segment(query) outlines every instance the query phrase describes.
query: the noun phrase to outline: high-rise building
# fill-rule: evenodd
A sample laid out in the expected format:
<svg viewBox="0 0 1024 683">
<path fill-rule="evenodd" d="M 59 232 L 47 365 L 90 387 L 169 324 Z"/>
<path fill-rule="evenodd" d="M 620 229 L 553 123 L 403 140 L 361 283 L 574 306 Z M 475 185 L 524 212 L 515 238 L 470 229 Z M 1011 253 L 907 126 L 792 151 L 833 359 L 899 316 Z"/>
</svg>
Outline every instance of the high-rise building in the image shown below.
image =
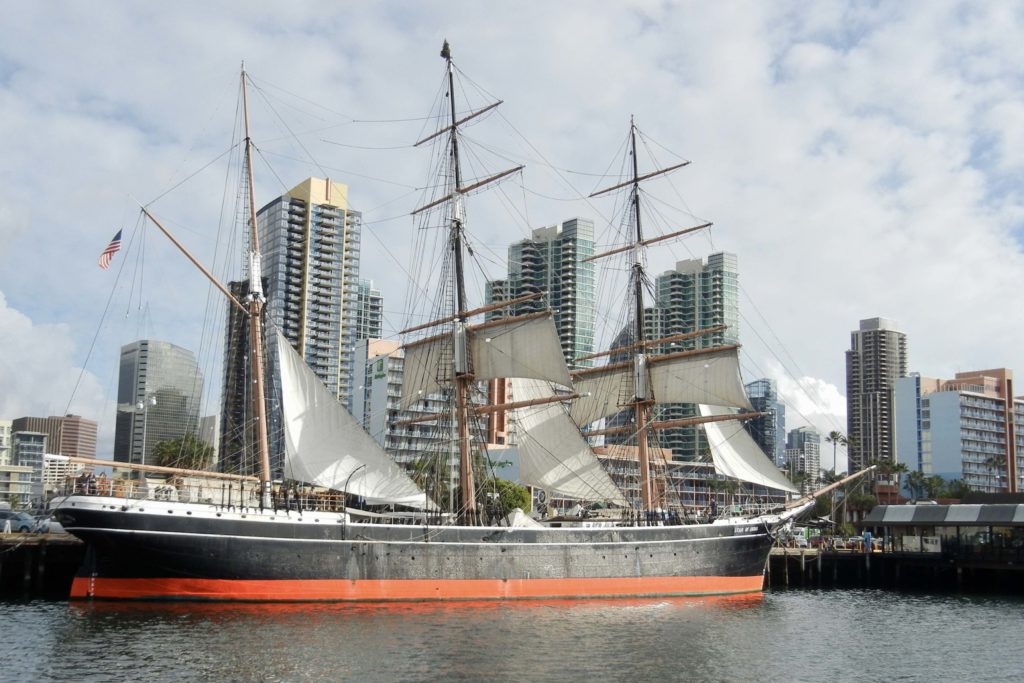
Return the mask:
<svg viewBox="0 0 1024 683">
<path fill-rule="evenodd" d="M 353 415 L 369 433 L 398 463 L 408 465 L 415 462 L 428 453 L 437 453 L 446 448 L 451 435 L 436 421 L 404 423 L 411 418 L 444 412 L 447 403 L 442 395 L 430 395 L 410 406 L 408 410 L 399 410 L 404 364 L 403 354 L 397 341 L 374 339 L 366 339 L 357 343 L 356 361 L 365 368 L 363 383 L 363 401 L 358 401 Z"/>
<path fill-rule="evenodd" d="M 32 501 L 37 504 L 42 500 L 43 492 L 43 480 L 44 458 L 47 447 L 47 437 L 46 433 L 23 430 L 18 430 L 16 426 L 12 436 L 12 450 L 14 461 L 14 465 L 20 468 L 31 468 L 30 476 Z"/>
<path fill-rule="evenodd" d="M 358 284 L 356 304 L 355 327 L 354 339 L 357 341 L 367 339 L 378 339 L 382 337 L 383 323 L 382 317 L 383 313 L 383 298 L 379 289 L 375 288 L 371 280 L 359 279 Z"/>
<path fill-rule="evenodd" d="M 12 420 L 4 420 L 0 419 L 0 467 L 6 466 L 12 464 L 11 451 Z"/>
<path fill-rule="evenodd" d="M 354 375 L 354 347 L 357 335 L 361 225 L 361 214 L 348 208 L 348 186 L 327 179 L 309 178 L 259 210 L 257 217 L 263 261 L 263 274 L 266 279 L 267 315 L 313 371 L 350 410 Z M 277 377 L 271 352 L 268 365 L 271 379 Z"/>
<path fill-rule="evenodd" d="M 820 448 L 821 440 L 821 435 L 815 428 L 805 426 L 793 429 L 788 432 L 786 439 L 786 470 L 791 479 L 799 480 L 798 474 L 803 472 L 805 476 L 801 488 L 804 493 L 813 488 L 813 485 L 821 480 Z"/>
<path fill-rule="evenodd" d="M 895 462 L 895 447 L 893 411 L 895 381 L 907 375 L 907 336 L 898 330 L 895 322 L 884 318 L 861 319 L 859 330 L 851 332 L 851 348 L 846 354 L 848 453 L 851 471 L 859 471 L 877 461 Z"/>
<path fill-rule="evenodd" d="M 744 386 L 754 410 L 763 414 L 744 423 L 744 427 L 765 453 L 780 467 L 785 466 L 785 407 L 778 399 L 776 381 L 766 378 L 753 381 Z"/>
<path fill-rule="evenodd" d="M 192 352 L 165 341 L 140 340 L 121 347 L 118 395 L 118 410 L 115 432 L 114 459 L 119 462 L 153 464 L 152 447 L 158 442 L 182 438 L 187 434 L 197 435 L 200 404 L 203 388 L 203 377 Z"/>
<path fill-rule="evenodd" d="M 267 299 L 266 314 L 323 383 L 348 409 L 352 411 L 355 343 L 360 334 L 376 330 L 382 311 L 379 292 L 368 281 L 362 291 L 359 278 L 361 214 L 348 208 L 348 186 L 327 179 L 309 178 L 260 209 L 257 215 L 262 261 L 263 287 Z M 228 306 L 224 366 L 224 385 L 220 432 L 220 469 L 250 475 L 258 470 L 249 369 L 249 329 L 244 315 Z M 276 366 L 275 335 L 268 333 L 267 376 L 267 412 L 271 467 L 276 476 L 282 475 L 284 443 L 281 425 L 279 372 Z M 229 286 L 237 297 L 248 296 L 248 283 L 236 282 Z"/>
<path fill-rule="evenodd" d="M 1024 489 L 1024 399 L 1014 398 L 1012 372 L 1006 368 L 957 373 L 952 381 L 923 377 L 916 373 L 895 381 L 895 426 L 898 461 L 907 465 L 908 470 L 942 477 L 948 481 L 960 479 L 973 490 L 985 492 L 1016 492 Z"/>
<path fill-rule="evenodd" d="M 11 430 L 21 432 L 35 432 L 44 433 L 47 437 L 46 445 L 47 453 L 67 456 L 91 458 L 96 458 L 97 423 L 77 415 L 70 414 L 65 416 L 35 417 L 22 417 L 11 421 Z"/>
<path fill-rule="evenodd" d="M 51 419 L 59 419 L 62 424 L 60 443 L 59 449 L 55 454 L 72 457 L 96 458 L 97 424 L 94 420 L 85 419 L 80 416 L 70 414 L 65 416 Z"/>
<path fill-rule="evenodd" d="M 654 313 L 645 313 L 645 323 L 648 327 L 648 338 L 661 338 L 722 325 L 725 330 L 664 345 L 656 350 L 665 353 L 739 343 L 738 262 L 736 255 L 728 252 L 709 254 L 706 261 L 695 259 L 680 261 L 673 270 L 667 271 L 657 277 L 655 283 Z M 702 427 L 688 426 L 659 431 L 660 446 L 671 449 L 674 460 L 691 461 L 699 460 L 708 447 Z M 655 420 L 671 420 L 697 416 L 697 407 L 689 404 L 666 404 L 658 407 Z"/>
<path fill-rule="evenodd" d="M 575 359 L 593 353 L 595 314 L 595 273 L 593 263 L 584 261 L 594 254 L 594 228 L 592 220 L 573 218 L 556 225 L 534 230 L 531 237 L 509 246 L 508 279 L 489 282 L 485 294 L 486 303 L 513 299 L 538 292 L 545 296 L 488 314 L 488 319 L 551 308 L 565 358 L 570 368 L 589 367 L 591 363 Z"/>
</svg>

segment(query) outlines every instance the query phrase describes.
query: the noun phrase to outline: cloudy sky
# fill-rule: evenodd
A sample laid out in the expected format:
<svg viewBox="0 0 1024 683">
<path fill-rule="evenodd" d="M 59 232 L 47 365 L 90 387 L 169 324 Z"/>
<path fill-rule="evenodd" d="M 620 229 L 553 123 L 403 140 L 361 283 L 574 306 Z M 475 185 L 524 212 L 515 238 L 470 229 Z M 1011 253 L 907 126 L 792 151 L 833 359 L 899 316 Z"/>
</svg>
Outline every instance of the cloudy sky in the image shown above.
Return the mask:
<svg viewBox="0 0 1024 683">
<path fill-rule="evenodd" d="M 118 348 L 140 337 L 162 338 L 195 350 L 215 346 L 218 333 L 201 325 L 202 309 L 221 306 L 160 236 L 138 227 L 138 202 L 148 204 L 205 262 L 236 262 L 240 248 L 220 235 L 232 202 L 224 200 L 225 175 L 242 61 L 253 79 L 253 138 L 258 147 L 257 204 L 263 204 L 312 174 L 349 184 L 351 203 L 364 217 L 362 274 L 383 291 L 390 332 L 403 325 L 412 210 L 424 195 L 429 158 L 411 144 L 433 125 L 425 119 L 439 92 L 444 67 L 438 49 L 446 37 L 476 99 L 504 99 L 500 112 L 466 133 L 485 151 L 469 159 L 473 176 L 525 162 L 525 173 L 502 185 L 497 201 L 525 207 L 502 213 L 482 206 L 477 246 L 499 275 L 505 246 L 530 230 L 578 215 L 596 220 L 600 240 L 612 241 L 604 227 L 618 220 L 612 206 L 585 200 L 620 151 L 631 115 L 662 162 L 692 160 L 663 187 L 665 232 L 709 219 L 713 232 L 673 244 L 649 263 L 655 274 L 679 260 L 726 249 L 739 255 L 745 378 L 776 377 L 793 427 L 803 423 L 845 431 L 845 350 L 860 318 L 892 318 L 909 337 L 911 371 L 942 378 L 963 370 L 1003 366 L 1024 371 L 1024 321 L 1017 302 L 1023 257 L 1024 4 L 1013 2 L 508 2 L 270 3 L 3 2 L 0 43 L 0 417 L 77 413 L 101 422 L 101 454 L 112 442 Z M 108 272 L 95 265 L 99 252 L 119 227 L 127 244 Z"/>
</svg>

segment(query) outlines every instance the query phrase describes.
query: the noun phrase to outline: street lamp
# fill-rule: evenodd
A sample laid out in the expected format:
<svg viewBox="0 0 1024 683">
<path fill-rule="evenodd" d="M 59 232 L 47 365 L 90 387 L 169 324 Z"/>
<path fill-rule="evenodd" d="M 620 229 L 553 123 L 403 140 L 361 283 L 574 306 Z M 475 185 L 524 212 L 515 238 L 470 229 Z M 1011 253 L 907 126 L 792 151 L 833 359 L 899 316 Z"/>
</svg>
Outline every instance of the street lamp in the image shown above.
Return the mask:
<svg viewBox="0 0 1024 683">
<path fill-rule="evenodd" d="M 145 466 L 146 448 L 146 436 L 148 416 L 148 412 L 149 408 L 157 405 L 157 401 L 155 396 L 148 399 L 139 401 L 136 405 L 136 410 L 143 412 L 143 430 L 142 437 L 141 460 L 141 464 Z"/>
</svg>

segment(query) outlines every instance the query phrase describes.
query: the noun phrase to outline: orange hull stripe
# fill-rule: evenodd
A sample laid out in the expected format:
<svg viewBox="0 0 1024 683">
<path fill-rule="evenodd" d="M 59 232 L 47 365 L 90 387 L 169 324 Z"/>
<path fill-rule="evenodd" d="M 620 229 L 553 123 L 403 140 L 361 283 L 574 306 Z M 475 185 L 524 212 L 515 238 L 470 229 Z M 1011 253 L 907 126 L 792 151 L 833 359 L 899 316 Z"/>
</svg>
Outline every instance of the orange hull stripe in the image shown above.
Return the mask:
<svg viewBox="0 0 1024 683">
<path fill-rule="evenodd" d="M 760 592 L 764 586 L 761 574 L 754 576 L 730 577 L 672 577 L 626 578 L 431 580 L 235 580 L 158 578 L 150 579 L 124 579 L 75 577 L 71 591 L 71 598 L 221 600 L 256 601 L 371 601 L 480 600 L 621 597 L 717 595 Z"/>
</svg>

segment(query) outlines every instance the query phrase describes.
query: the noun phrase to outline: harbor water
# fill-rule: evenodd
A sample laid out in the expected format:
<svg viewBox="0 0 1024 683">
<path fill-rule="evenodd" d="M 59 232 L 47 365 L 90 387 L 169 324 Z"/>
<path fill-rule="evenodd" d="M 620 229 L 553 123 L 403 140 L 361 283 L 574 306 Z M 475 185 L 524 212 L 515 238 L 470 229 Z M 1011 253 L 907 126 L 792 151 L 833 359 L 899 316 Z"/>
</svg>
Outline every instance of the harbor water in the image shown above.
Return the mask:
<svg viewBox="0 0 1024 683">
<path fill-rule="evenodd" d="M 725 598 L 493 603 L 331 604 L 72 603 L 61 601 L 0 602 L 0 658 L 4 681 L 413 681 L 670 681 L 1017 681 L 1024 677 L 1024 651 L 1019 646 L 1024 600 L 1014 597 L 912 594 L 873 590 L 773 590 L 762 595 Z"/>
</svg>

